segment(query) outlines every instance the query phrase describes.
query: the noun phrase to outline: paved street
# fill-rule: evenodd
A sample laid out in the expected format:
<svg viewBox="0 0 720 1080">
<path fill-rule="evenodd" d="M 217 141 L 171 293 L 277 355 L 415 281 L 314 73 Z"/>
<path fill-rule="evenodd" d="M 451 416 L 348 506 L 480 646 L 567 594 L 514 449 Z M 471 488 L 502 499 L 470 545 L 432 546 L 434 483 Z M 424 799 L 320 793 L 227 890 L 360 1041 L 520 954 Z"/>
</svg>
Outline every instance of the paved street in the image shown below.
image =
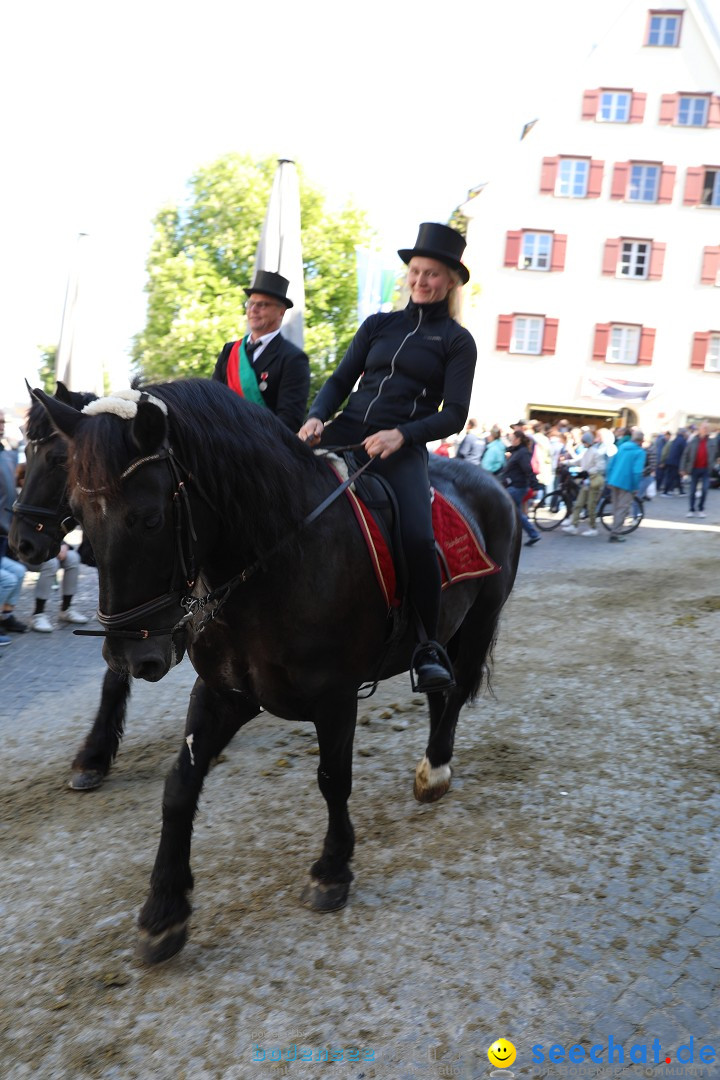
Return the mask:
<svg viewBox="0 0 720 1080">
<path fill-rule="evenodd" d="M 196 830 L 199 903 L 191 944 L 175 964 L 147 975 L 131 961 L 132 925 L 152 857 L 162 771 L 172 759 L 194 675 L 187 661 L 158 685 L 134 685 L 124 746 L 103 792 L 86 795 L 64 793 L 70 761 L 94 711 L 104 668 L 100 640 L 73 637 L 70 627 L 18 636 L 0 659 L 4 789 L 1 837 L 14 891 L 1 910 L 16 929 L 0 953 L 0 980 L 16 996 L 5 1003 L 11 1080 L 76 1077 L 244 1080 L 256 1076 L 316 1077 L 318 1065 L 272 1061 L 269 1047 L 299 1042 L 372 1047 L 372 1061 L 337 1064 L 335 1075 L 344 1078 L 654 1076 L 720 1076 L 720 797 L 720 705 L 716 679 L 720 617 L 720 491 L 712 491 L 707 519 L 686 519 L 686 499 L 654 499 L 641 528 L 622 545 L 555 532 L 522 553 L 519 578 L 500 629 L 492 698 L 467 711 L 459 723 L 453 789 L 437 807 L 416 807 L 409 796 L 406 767 L 422 748 L 425 722 L 404 679 L 392 680 L 360 709 L 352 812 L 358 834 L 353 892 L 346 911 L 313 923 L 294 901 L 299 884 L 289 872 L 308 856 L 308 818 L 316 813 L 312 756 L 302 730 L 270 719 L 243 732 L 210 782 Z M 45 832 L 33 818 L 34 797 L 57 822 L 56 855 L 33 863 Z M 512 1040 L 518 1056 L 510 1069 L 492 1071 L 485 1051 L 498 1037 Z M 95 572 L 84 570 L 76 606 L 90 615 L 95 607 Z M 212 1015 L 226 1018 L 206 1045 L 206 1017 L 193 1009 L 199 991 Z M 22 888 L 33 906 L 27 944 L 15 904 Z M 262 849 L 251 838 L 256 814 L 268 823 Z M 92 1040 L 81 1020 L 91 1001 L 96 1010 Z M 105 1050 L 94 1057 L 88 1046 L 102 1028 Z M 90 940 L 76 938 L 77 920 L 90 920 Z M 27 587 L 17 614 L 29 618 L 32 592 Z M 260 778 L 251 798 L 242 798 L 249 772 Z M 52 898 L 50 915 L 36 906 L 43 894 Z M 64 858 L 72 870 L 69 881 L 59 877 Z M 173 1022 L 176 1039 L 160 1036 Z M 43 780 L 34 795 L 34 768 Z"/>
</svg>

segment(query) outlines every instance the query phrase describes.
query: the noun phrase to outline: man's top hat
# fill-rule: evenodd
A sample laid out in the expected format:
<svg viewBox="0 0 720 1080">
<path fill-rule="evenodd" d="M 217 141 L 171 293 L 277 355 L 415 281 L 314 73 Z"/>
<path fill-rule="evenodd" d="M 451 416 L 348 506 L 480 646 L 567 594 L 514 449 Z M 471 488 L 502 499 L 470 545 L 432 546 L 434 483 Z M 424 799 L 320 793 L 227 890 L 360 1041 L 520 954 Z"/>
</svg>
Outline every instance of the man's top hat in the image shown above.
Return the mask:
<svg viewBox="0 0 720 1080">
<path fill-rule="evenodd" d="M 433 258 L 441 262 L 458 272 L 464 285 L 469 279 L 470 275 L 468 270 L 460 260 L 466 246 L 465 238 L 456 230 L 440 223 L 426 222 L 420 225 L 415 247 L 411 249 L 399 249 L 398 254 L 407 265 L 413 256 L 423 256 Z"/>
<path fill-rule="evenodd" d="M 293 302 L 286 296 L 289 285 L 289 280 L 277 273 L 264 270 L 257 270 L 252 285 L 244 290 L 249 298 L 254 293 L 260 293 L 268 295 L 284 303 L 287 308 L 293 308 Z"/>
</svg>

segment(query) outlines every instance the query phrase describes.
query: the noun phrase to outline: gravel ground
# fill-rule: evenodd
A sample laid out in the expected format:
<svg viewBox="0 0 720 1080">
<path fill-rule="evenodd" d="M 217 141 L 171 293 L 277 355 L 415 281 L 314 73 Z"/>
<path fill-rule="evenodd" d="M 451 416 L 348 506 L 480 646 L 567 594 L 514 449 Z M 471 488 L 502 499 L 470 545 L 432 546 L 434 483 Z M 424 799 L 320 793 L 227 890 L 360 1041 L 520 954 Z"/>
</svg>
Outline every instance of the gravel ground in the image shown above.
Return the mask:
<svg viewBox="0 0 720 1080">
<path fill-rule="evenodd" d="M 178 958 L 158 969 L 146 969 L 134 958 L 135 920 L 146 891 L 157 842 L 163 779 L 179 747 L 192 670 L 187 661 L 158 685 L 134 685 L 124 745 L 103 789 L 82 796 L 66 789 L 70 761 L 95 709 L 103 669 L 99 641 L 73 638 L 68 628 L 16 638 L 0 660 L 2 812 L 0 816 L 0 1077 L 207 1080 L 319 1076 L 324 1047 L 335 1050 L 332 1076 L 350 1080 L 490 1076 L 487 1048 L 498 1036 L 513 1040 L 518 1060 L 495 1076 L 578 1076 L 567 1064 L 547 1064 L 548 1046 L 625 1044 L 625 1062 L 593 1068 L 585 1075 L 641 1075 L 628 1061 L 628 1047 L 658 1038 L 669 1058 L 689 1039 L 718 1048 L 720 755 L 717 642 L 720 637 L 720 494 L 712 492 L 707 522 L 686 524 L 684 500 L 655 500 L 643 528 L 624 545 L 553 534 L 523 553 L 520 575 L 503 620 L 496 653 L 494 692 L 460 715 L 452 790 L 438 805 L 420 806 L 412 798 L 413 771 L 426 746 L 425 706 L 404 677 L 387 681 L 360 709 L 351 810 L 357 837 L 351 900 L 342 912 L 319 917 L 300 906 L 299 892 L 325 832 L 325 809 L 315 781 L 316 757 L 313 731 L 266 716 L 241 731 L 207 779 L 194 837 L 195 908 L 189 944 Z M 94 579 L 87 570 L 79 600 L 92 611 Z M 688 1075 L 665 1063 L 645 1075 Z M 698 1065 L 692 1076 L 716 1075 L 711 1066 Z"/>
</svg>

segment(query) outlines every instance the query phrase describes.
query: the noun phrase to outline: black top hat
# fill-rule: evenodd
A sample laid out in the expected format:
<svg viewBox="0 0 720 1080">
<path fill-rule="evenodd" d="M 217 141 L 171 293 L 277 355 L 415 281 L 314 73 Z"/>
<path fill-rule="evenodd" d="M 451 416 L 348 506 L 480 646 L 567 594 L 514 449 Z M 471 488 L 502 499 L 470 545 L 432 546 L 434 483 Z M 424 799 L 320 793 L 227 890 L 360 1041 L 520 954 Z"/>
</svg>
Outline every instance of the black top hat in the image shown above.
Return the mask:
<svg viewBox="0 0 720 1080">
<path fill-rule="evenodd" d="M 287 292 L 290 282 L 283 276 L 274 272 L 263 270 L 257 270 L 252 285 L 244 290 L 249 298 L 254 292 L 269 295 L 285 304 L 286 308 L 293 308 L 293 303 L 287 296 Z"/>
<path fill-rule="evenodd" d="M 411 249 L 399 249 L 398 254 L 407 265 L 413 256 L 423 256 L 436 259 L 458 272 L 464 285 L 469 279 L 470 275 L 468 270 L 460 260 L 466 246 L 465 238 L 456 230 L 440 223 L 426 222 L 420 225 L 415 247 Z"/>
</svg>

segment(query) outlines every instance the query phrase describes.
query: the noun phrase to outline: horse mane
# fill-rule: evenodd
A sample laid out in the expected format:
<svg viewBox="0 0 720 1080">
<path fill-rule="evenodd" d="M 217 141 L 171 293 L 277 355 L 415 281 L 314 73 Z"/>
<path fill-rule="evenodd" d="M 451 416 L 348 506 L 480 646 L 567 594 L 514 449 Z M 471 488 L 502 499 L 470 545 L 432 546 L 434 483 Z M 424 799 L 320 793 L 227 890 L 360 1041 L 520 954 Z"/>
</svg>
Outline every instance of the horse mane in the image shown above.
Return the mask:
<svg viewBox="0 0 720 1080">
<path fill-rule="evenodd" d="M 229 529 L 242 535 L 260 551 L 296 527 L 306 513 L 306 482 L 298 483 L 298 469 L 304 464 L 304 476 L 328 476 L 328 469 L 271 411 L 241 398 L 219 381 L 192 378 L 157 384 L 143 384 L 142 389 L 168 406 L 169 442 L 177 458 L 218 511 Z M 129 422 L 103 412 L 95 417 L 75 446 L 72 460 L 70 482 L 88 491 L 101 491 L 108 497 L 119 495 L 121 488 L 120 473 L 138 453 L 131 440 Z"/>
</svg>

